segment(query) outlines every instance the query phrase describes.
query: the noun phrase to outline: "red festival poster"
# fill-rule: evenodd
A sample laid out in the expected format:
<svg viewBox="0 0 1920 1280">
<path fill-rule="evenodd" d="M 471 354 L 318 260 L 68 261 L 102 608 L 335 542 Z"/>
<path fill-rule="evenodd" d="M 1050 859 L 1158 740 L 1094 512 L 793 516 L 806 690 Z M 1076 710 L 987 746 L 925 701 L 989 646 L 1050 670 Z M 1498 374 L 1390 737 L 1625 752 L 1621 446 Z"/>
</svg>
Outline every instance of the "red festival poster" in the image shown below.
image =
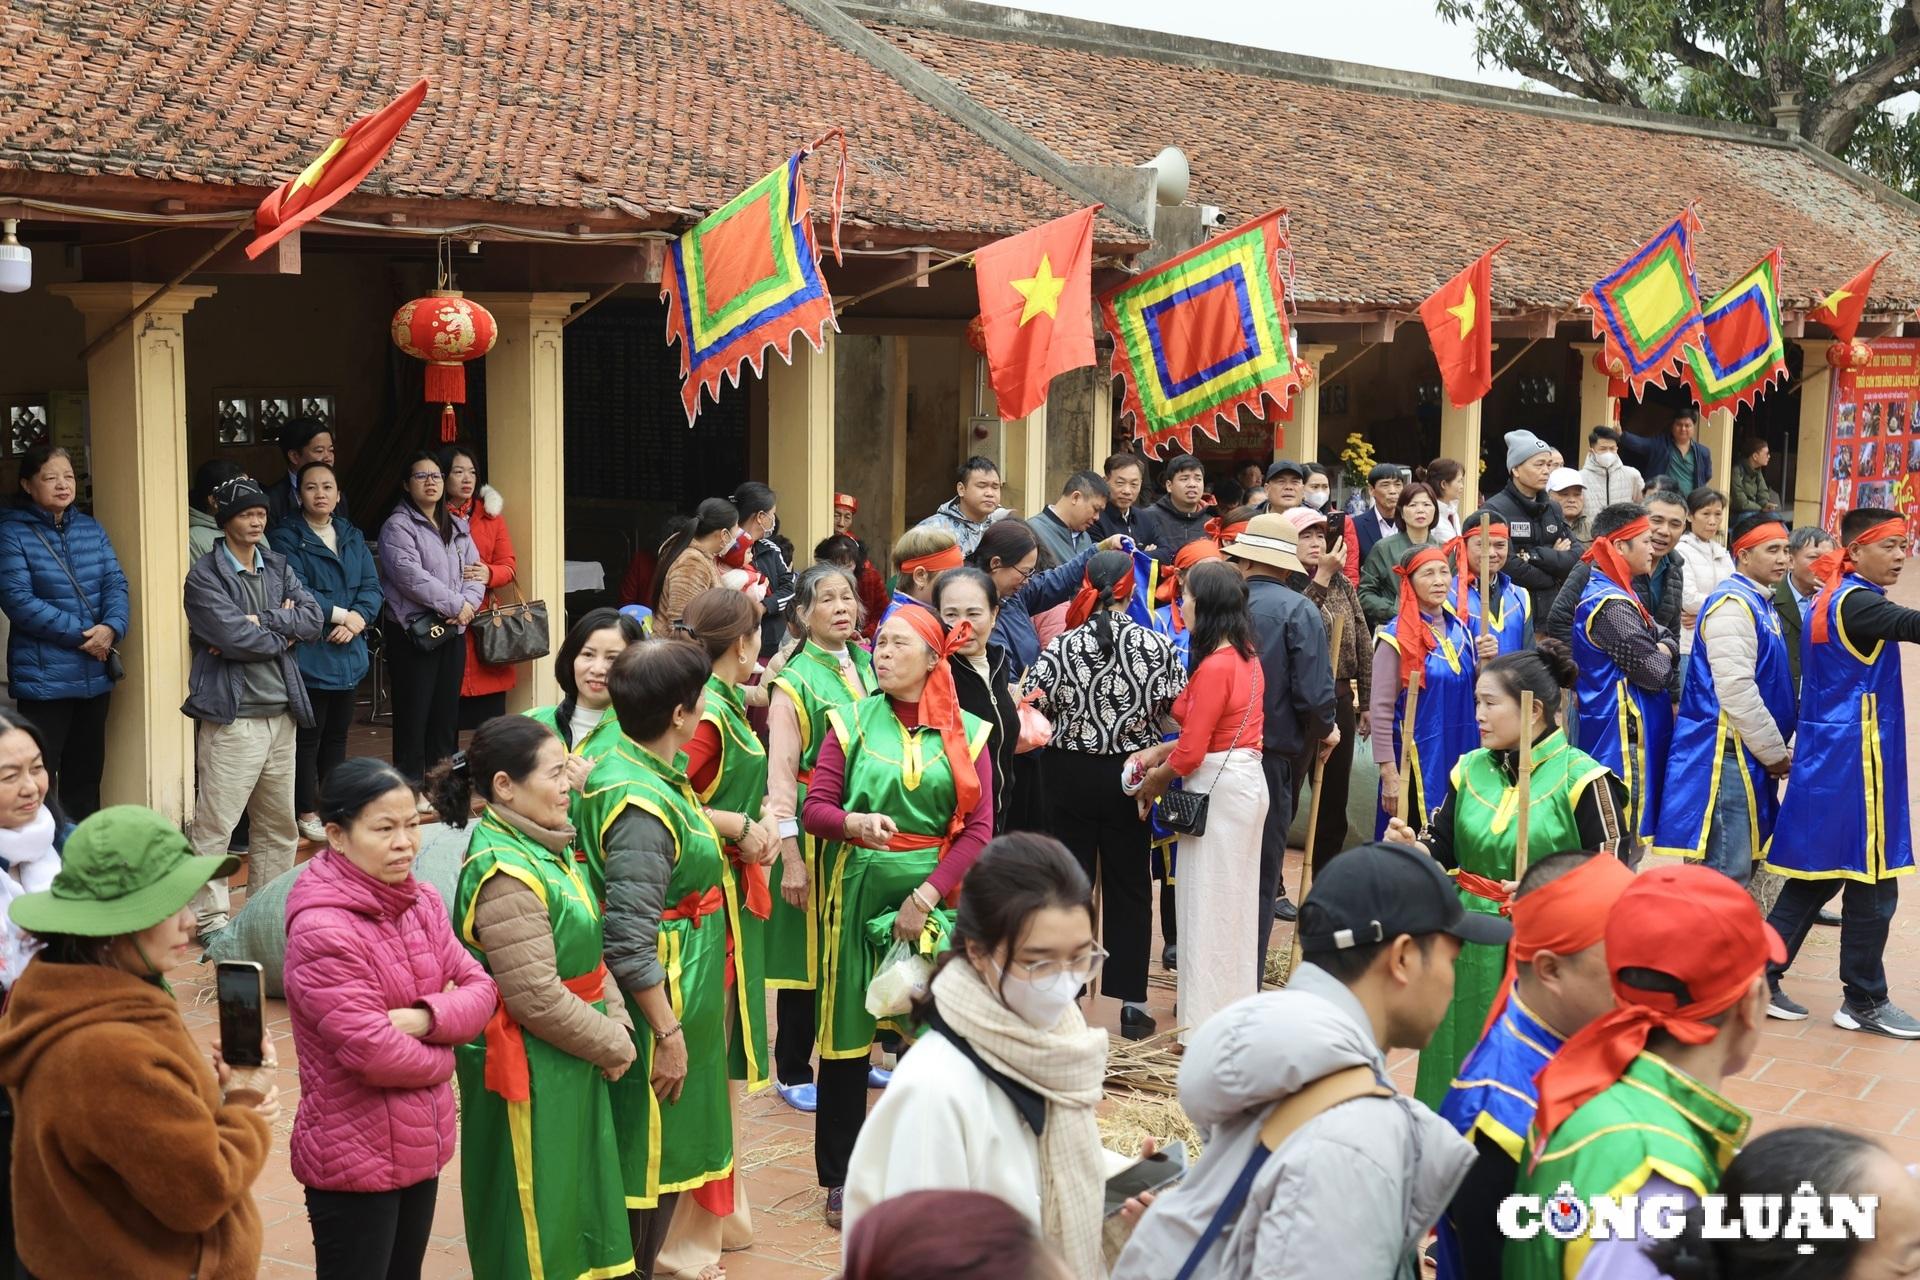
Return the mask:
<svg viewBox="0 0 1920 1280">
<path fill-rule="evenodd" d="M 1920 517 L 1920 338 L 1884 338 L 1871 341 L 1872 361 L 1864 368 L 1835 374 L 1829 400 L 1830 417 L 1821 523 L 1831 531 L 1846 512 L 1859 507 L 1882 507 L 1904 512 L 1911 522 Z"/>
</svg>

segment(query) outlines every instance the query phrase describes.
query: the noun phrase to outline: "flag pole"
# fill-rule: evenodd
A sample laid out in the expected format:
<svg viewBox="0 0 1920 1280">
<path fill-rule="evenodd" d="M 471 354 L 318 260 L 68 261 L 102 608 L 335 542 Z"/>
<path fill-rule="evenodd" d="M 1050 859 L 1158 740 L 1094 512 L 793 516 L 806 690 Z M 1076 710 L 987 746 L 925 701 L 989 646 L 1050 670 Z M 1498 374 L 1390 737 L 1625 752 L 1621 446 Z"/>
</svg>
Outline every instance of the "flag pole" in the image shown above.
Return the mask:
<svg viewBox="0 0 1920 1280">
<path fill-rule="evenodd" d="M 1410 770 L 1413 755 L 1414 735 L 1420 689 L 1420 685 L 1410 681 L 1407 687 L 1401 750 L 1401 788 L 1396 801 L 1396 817 L 1404 823 L 1408 822 L 1412 778 Z"/>
<path fill-rule="evenodd" d="M 253 218 L 249 217 L 234 226 L 228 233 L 165 284 L 158 288 L 135 307 L 83 347 L 79 357 L 83 361 L 143 315 L 165 295 L 183 282 L 234 241 L 253 224 Z"/>
<path fill-rule="evenodd" d="M 1535 346 L 1541 339 L 1537 338 L 1532 340 L 1509 360 L 1491 375 L 1489 385 L 1496 382 Z"/>
<path fill-rule="evenodd" d="M 1355 354 L 1329 372 L 1321 372 L 1318 376 L 1318 382 L 1324 386 L 1370 352 L 1375 347 L 1380 344 L 1374 342 L 1368 342 Z"/>
<path fill-rule="evenodd" d="M 1528 863 L 1530 804 L 1530 778 L 1532 761 L 1534 696 L 1530 691 L 1523 690 L 1521 694 L 1521 737 L 1517 757 L 1518 776 L 1516 781 L 1517 810 L 1515 870 L 1514 878 L 1516 882 L 1524 877 Z"/>
<path fill-rule="evenodd" d="M 1312 791 L 1297 901 L 1304 904 L 1312 882 L 1313 859 L 1321 813 L 1321 801 L 1328 753 L 1317 752 L 1311 780 Z M 1330 657 L 1337 683 L 1337 670 L 1346 621 L 1345 614 L 1338 614 L 1332 619 Z M 1301 936 L 1296 922 L 1289 954 L 1287 974 L 1289 984 L 1301 960 Z"/>
<path fill-rule="evenodd" d="M 835 304 L 836 316 L 853 306 L 894 289 L 915 283 L 952 266 L 973 261 L 973 255 L 969 253 L 955 256 L 906 276 L 901 277 L 844 301 Z"/>
<path fill-rule="evenodd" d="M 1478 635 L 1484 638 L 1490 634 L 1489 605 L 1489 588 L 1491 583 L 1490 556 L 1490 514 L 1482 511 L 1478 529 L 1481 537 L 1479 580 L 1481 596 L 1479 615 Z"/>
</svg>

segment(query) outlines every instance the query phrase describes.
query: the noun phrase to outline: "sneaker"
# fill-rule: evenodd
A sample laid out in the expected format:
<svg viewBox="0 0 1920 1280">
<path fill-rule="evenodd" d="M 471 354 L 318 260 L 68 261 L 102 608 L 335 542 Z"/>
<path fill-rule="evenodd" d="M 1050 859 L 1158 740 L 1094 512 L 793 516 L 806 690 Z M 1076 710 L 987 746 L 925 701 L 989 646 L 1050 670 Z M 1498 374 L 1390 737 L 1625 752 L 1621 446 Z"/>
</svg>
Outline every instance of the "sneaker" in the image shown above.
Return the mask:
<svg viewBox="0 0 1920 1280">
<path fill-rule="evenodd" d="M 867 1088 L 876 1090 L 886 1088 L 890 1082 L 893 1072 L 889 1070 L 870 1066 L 867 1078 Z"/>
<path fill-rule="evenodd" d="M 832 1230 L 840 1230 L 843 1222 L 845 1186 L 836 1186 L 828 1189 L 824 1212 L 825 1223 Z"/>
<path fill-rule="evenodd" d="M 782 1101 L 795 1110 L 805 1113 L 814 1113 L 817 1109 L 817 1088 L 815 1083 L 810 1081 L 791 1086 L 776 1080 L 775 1088 Z"/>
<path fill-rule="evenodd" d="M 1770 1001 L 1766 1012 L 1769 1017 L 1792 1021 L 1805 1020 L 1809 1015 L 1808 1009 L 1785 994 L 1780 987 L 1772 987 L 1770 993 Z"/>
<path fill-rule="evenodd" d="M 297 818 L 297 826 L 300 837 L 309 842 L 317 844 L 325 844 L 326 836 L 324 825 L 317 818 Z"/>
<path fill-rule="evenodd" d="M 1920 1039 L 1920 1021 L 1888 1001 L 1883 1001 L 1865 1009 L 1847 1001 L 1833 1015 L 1834 1024 L 1844 1029 L 1864 1031 L 1888 1037 L 1909 1040 Z"/>
<path fill-rule="evenodd" d="M 1276 920 L 1284 922 L 1294 922 L 1297 917 L 1297 909 L 1287 897 L 1285 893 L 1281 892 L 1274 901 L 1272 906 L 1273 916 Z"/>
</svg>

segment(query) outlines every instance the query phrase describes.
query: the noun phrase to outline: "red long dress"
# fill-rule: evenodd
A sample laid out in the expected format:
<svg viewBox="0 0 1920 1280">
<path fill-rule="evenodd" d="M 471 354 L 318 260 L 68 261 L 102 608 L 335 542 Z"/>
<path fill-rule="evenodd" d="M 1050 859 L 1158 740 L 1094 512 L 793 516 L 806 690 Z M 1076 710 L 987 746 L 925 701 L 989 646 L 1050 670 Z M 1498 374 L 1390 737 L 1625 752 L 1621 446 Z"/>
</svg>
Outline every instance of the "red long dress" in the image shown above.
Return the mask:
<svg viewBox="0 0 1920 1280">
<path fill-rule="evenodd" d="M 462 507 L 448 507 L 452 514 L 469 520 L 469 532 L 480 558 L 488 567 L 487 585 L 489 598 L 483 600 L 483 608 L 498 602 L 491 595 L 516 578 L 517 560 L 506 522 L 502 516 L 503 502 L 492 486 L 482 486 L 477 495 Z M 460 691 L 462 697 L 482 696 L 511 690 L 517 684 L 517 669 L 513 666 L 493 666 L 480 663 L 475 646 L 475 628 L 469 627 L 465 637 L 468 653 Z"/>
</svg>

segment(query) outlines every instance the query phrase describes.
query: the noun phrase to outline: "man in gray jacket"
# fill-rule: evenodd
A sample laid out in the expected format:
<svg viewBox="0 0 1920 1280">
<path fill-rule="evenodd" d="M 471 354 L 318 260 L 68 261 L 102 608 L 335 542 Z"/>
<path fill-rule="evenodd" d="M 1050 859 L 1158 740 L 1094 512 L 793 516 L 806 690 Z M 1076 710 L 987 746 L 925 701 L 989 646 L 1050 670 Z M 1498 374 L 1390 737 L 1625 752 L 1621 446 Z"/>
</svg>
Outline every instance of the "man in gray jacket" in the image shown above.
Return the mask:
<svg viewBox="0 0 1920 1280">
<path fill-rule="evenodd" d="M 311 705 L 292 650 L 297 643 L 319 639 L 323 628 L 322 610 L 281 555 L 267 548 L 268 499 L 250 477 L 240 476 L 216 485 L 212 494 L 221 536 L 190 568 L 183 588 L 192 662 L 185 714 L 196 721 L 196 792 L 192 837 L 197 855 L 221 856 L 242 811 L 251 819 L 249 882 L 256 890 L 292 867 L 298 840 L 294 802 L 296 728 L 313 725 Z M 205 885 L 192 901 L 202 940 L 228 924 L 229 894 L 224 877 Z"/>
<path fill-rule="evenodd" d="M 1503 917 L 1466 912 L 1439 864 L 1405 845 L 1371 844 L 1342 853 L 1317 877 L 1298 915 L 1306 962 L 1284 991 L 1259 994 L 1229 1006 L 1200 1028 L 1181 1064 L 1180 1102 L 1205 1139 L 1205 1154 L 1180 1186 L 1156 1199 L 1113 1269 L 1113 1280 L 1316 1280 L 1334 1274 L 1358 1280 L 1418 1280 L 1418 1248 L 1472 1165 L 1475 1151 L 1446 1121 L 1391 1087 L 1384 1052 L 1426 1046 L 1452 998 L 1454 962 L 1463 941 L 1504 944 L 1512 929 Z"/>
</svg>

